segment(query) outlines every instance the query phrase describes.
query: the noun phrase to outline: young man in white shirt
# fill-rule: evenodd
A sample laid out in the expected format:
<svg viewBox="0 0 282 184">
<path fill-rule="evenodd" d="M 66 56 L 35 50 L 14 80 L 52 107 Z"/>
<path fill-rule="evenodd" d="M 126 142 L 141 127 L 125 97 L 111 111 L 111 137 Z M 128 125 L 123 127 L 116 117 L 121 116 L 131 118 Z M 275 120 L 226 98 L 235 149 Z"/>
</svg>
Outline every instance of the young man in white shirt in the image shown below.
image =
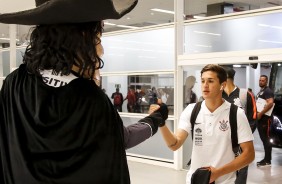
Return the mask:
<svg viewBox="0 0 282 184">
<path fill-rule="evenodd" d="M 190 184 L 192 175 L 199 167 L 209 167 L 211 171 L 210 183 L 215 181 L 216 184 L 230 184 L 235 182 L 236 176 L 235 171 L 244 167 L 254 160 L 255 154 L 253 143 L 253 136 L 245 114 L 242 109 L 238 108 L 237 113 L 237 126 L 238 142 L 243 151 L 236 159 L 232 149 L 231 132 L 229 121 L 229 113 L 231 104 L 222 98 L 222 92 L 226 84 L 227 76 L 225 71 L 221 66 L 209 64 L 202 69 L 201 74 L 201 84 L 202 96 L 205 99 L 201 105 L 201 109 L 195 121 L 194 130 L 191 167 L 187 174 L 186 183 Z M 180 148 L 188 136 L 191 132 L 190 116 L 195 104 L 189 104 L 182 113 L 180 117 L 178 130 L 174 133 L 171 132 L 165 124 L 162 124 L 160 129 L 167 146 L 174 151 Z"/>
</svg>

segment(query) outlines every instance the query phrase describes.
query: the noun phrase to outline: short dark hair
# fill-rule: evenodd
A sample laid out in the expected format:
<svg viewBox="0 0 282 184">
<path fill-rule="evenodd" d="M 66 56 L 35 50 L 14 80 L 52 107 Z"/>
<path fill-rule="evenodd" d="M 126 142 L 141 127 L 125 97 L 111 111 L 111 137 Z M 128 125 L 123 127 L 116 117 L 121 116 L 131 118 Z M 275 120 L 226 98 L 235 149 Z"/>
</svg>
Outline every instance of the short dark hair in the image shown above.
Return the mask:
<svg viewBox="0 0 282 184">
<path fill-rule="evenodd" d="M 268 81 L 268 76 L 264 75 L 259 76 L 262 77 L 266 78 L 266 81 Z"/>
<path fill-rule="evenodd" d="M 233 68 L 229 67 L 224 67 L 225 70 L 227 74 L 227 78 L 234 80 L 234 77 L 236 72 Z"/>
<path fill-rule="evenodd" d="M 63 75 L 68 75 L 71 71 L 74 64 L 79 68 L 78 74 L 81 78 L 86 71 L 88 71 L 88 76 L 92 78 L 95 72 L 95 69 L 103 68 L 103 61 L 98 55 L 96 46 L 101 43 L 100 37 L 102 34 L 103 28 L 101 20 L 94 22 L 65 24 L 49 25 L 37 25 L 31 33 L 30 42 L 23 56 L 23 61 L 27 66 L 27 70 L 32 74 L 40 75 L 40 70 L 52 70 L 56 73 L 61 73 Z"/>
<path fill-rule="evenodd" d="M 227 74 L 223 67 L 222 67 L 218 65 L 213 64 L 209 64 L 205 66 L 201 71 L 201 77 L 203 73 L 209 71 L 211 71 L 217 73 L 217 76 L 219 80 L 220 84 L 226 81 L 227 79 Z"/>
</svg>

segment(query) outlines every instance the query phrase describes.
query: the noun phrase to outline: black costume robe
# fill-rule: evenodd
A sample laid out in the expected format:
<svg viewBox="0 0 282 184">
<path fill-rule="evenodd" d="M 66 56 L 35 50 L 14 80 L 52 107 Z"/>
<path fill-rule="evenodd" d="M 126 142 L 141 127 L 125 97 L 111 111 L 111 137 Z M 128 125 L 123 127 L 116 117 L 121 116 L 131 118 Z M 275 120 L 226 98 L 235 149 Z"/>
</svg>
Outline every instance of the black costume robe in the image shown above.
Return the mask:
<svg viewBox="0 0 282 184">
<path fill-rule="evenodd" d="M 43 82 L 41 78 L 27 73 L 24 63 L 16 70 L 6 77 L 1 90 L 0 105 L 0 150 L 1 156 L 0 179 L 0 183 L 11 184 L 44 184 L 48 183 L 69 184 L 126 184 L 130 182 L 125 150 L 123 142 L 123 124 L 118 114 L 112 105 L 109 99 L 99 87 L 93 81 L 80 78 L 75 79 L 65 86 L 57 88 L 50 87 Z"/>
</svg>

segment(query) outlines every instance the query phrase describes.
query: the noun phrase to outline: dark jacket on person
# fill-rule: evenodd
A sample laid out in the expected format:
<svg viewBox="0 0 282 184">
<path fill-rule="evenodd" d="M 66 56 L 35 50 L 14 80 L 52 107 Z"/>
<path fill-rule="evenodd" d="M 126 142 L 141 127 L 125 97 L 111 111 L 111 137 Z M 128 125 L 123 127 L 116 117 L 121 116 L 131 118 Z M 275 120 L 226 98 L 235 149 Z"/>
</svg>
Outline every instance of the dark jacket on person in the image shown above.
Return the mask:
<svg viewBox="0 0 282 184">
<path fill-rule="evenodd" d="M 98 86 L 91 80 L 80 78 L 74 79 L 68 84 L 58 88 L 54 88 L 45 84 L 40 77 L 28 73 L 24 64 L 7 76 L 1 89 L 0 104 L 0 175 L 3 175 L 1 183 L 10 184 L 36 184 L 57 183 L 80 184 L 94 183 L 101 184 L 128 184 L 130 181 L 125 149 L 124 144 L 124 132 L 122 120 L 113 106 L 110 100 Z"/>
</svg>

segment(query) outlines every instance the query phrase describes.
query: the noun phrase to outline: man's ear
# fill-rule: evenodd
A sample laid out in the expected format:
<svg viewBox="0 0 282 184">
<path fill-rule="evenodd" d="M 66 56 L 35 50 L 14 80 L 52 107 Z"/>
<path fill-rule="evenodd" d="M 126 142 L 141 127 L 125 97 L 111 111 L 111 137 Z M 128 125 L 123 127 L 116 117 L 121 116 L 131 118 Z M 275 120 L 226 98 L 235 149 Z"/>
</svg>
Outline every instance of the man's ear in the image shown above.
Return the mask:
<svg viewBox="0 0 282 184">
<path fill-rule="evenodd" d="M 226 82 L 223 82 L 221 85 L 221 86 L 220 90 L 224 90 L 225 86 L 226 86 Z"/>
</svg>

